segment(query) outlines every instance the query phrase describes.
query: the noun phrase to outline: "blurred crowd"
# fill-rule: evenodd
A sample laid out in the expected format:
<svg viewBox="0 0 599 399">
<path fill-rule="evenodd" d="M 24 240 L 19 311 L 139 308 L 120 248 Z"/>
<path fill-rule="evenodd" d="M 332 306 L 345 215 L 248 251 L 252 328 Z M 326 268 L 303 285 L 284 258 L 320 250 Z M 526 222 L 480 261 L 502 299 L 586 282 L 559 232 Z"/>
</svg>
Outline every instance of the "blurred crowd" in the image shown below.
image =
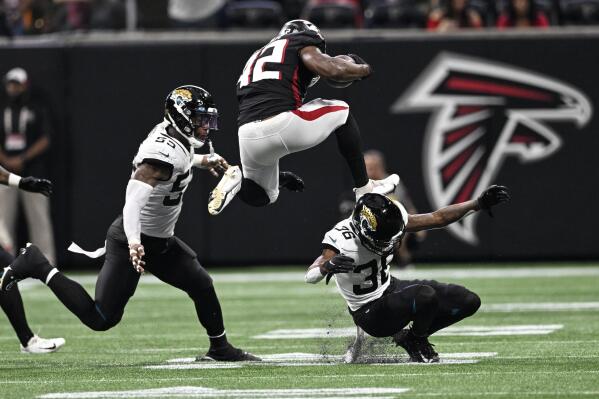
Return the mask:
<svg viewBox="0 0 599 399">
<path fill-rule="evenodd" d="M 404 28 L 448 31 L 465 28 L 478 29 L 488 27 L 506 28 L 517 27 L 543 27 L 557 25 L 593 25 L 599 23 L 599 0 L 0 0 L 0 36 L 16 36 L 68 31 L 157 29 L 163 30 L 242 29 L 266 29 L 279 27 L 285 20 L 297 18 L 309 19 L 321 28 L 343 28 L 347 29 L 376 28 L 400 29 Z"/>
</svg>

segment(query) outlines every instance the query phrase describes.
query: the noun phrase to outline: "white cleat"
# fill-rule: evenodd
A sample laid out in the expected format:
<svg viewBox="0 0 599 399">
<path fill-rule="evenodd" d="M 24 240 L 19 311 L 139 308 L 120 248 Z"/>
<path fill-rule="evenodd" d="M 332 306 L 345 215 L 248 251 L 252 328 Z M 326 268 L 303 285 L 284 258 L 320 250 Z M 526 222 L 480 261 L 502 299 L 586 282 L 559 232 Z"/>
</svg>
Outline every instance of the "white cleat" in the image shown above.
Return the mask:
<svg viewBox="0 0 599 399">
<path fill-rule="evenodd" d="M 222 212 L 222 211 L 241 189 L 242 178 L 243 178 L 241 170 L 238 166 L 232 166 L 227 169 L 218 185 L 212 191 L 209 196 L 208 211 L 211 215 L 217 215 Z"/>
<path fill-rule="evenodd" d="M 19 346 L 22 353 L 40 354 L 49 353 L 55 352 L 59 350 L 66 342 L 64 338 L 57 338 L 47 339 L 39 337 L 35 334 L 28 342 L 27 347 Z"/>
<path fill-rule="evenodd" d="M 396 174 L 392 174 L 384 179 L 380 180 L 370 180 L 365 186 L 358 188 L 353 188 L 356 196 L 356 201 L 366 193 L 373 193 L 385 195 L 392 193 L 396 190 L 400 180 L 399 176 Z"/>
</svg>

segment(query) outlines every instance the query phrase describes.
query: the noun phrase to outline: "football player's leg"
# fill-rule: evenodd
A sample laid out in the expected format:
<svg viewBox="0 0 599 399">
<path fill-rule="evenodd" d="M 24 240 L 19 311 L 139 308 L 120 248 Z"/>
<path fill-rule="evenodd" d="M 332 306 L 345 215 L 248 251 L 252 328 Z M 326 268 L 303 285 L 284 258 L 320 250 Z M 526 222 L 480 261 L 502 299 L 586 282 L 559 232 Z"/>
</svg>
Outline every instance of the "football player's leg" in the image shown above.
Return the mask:
<svg viewBox="0 0 599 399">
<path fill-rule="evenodd" d="M 435 289 L 438 299 L 439 304 L 437 313 L 428 330 L 429 335 L 446 327 L 456 323 L 464 318 L 472 316 L 479 309 L 481 302 L 480 297 L 475 293 L 462 286 L 454 284 L 446 284 L 431 280 L 420 281 L 420 283 L 428 285 Z"/>
<path fill-rule="evenodd" d="M 248 353 L 233 347 L 227 340 L 220 303 L 213 286 L 212 279 L 207 272 L 200 264 L 194 251 L 186 244 L 174 236 L 168 250 L 162 255 L 147 259 L 146 269 L 152 272 L 156 277 L 170 285 L 185 291 L 193 301 L 196 309 L 197 316 L 201 324 L 205 329 L 210 341 L 210 348 L 207 355 L 211 360 L 227 360 L 231 361 L 250 360 L 260 360 Z"/>
<path fill-rule="evenodd" d="M 17 286 L 15 285 L 9 292 L 0 291 L 0 306 L 5 313 L 23 346 L 27 346 L 28 341 L 34 336 L 27 322 L 23 305 L 22 299 Z M 0 269 L 2 269 L 10 264 L 14 259 L 10 254 L 0 247 Z"/>
</svg>

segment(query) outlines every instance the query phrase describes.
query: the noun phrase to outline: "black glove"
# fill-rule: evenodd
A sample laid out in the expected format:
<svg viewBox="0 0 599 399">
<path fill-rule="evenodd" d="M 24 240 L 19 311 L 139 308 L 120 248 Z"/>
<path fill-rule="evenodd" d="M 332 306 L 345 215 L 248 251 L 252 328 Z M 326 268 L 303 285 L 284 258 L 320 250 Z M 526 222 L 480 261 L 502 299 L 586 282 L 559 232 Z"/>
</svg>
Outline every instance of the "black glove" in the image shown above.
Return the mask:
<svg viewBox="0 0 599 399">
<path fill-rule="evenodd" d="M 51 196 L 52 192 L 53 185 L 51 181 L 45 179 L 41 179 L 34 177 L 30 176 L 21 178 L 19 184 L 19 188 L 25 191 L 34 192 L 42 194 L 46 196 Z"/>
<path fill-rule="evenodd" d="M 279 188 L 285 188 L 291 191 L 296 192 L 303 192 L 305 185 L 302 179 L 297 175 L 292 172 L 287 171 L 279 172 Z"/>
<path fill-rule="evenodd" d="M 363 77 L 361 80 L 365 79 L 373 74 L 373 69 L 371 65 L 370 65 L 363 59 L 358 55 L 354 54 L 347 54 L 349 57 L 353 59 L 356 64 L 363 65 L 368 65 L 369 69 L 369 75 Z"/>
<path fill-rule="evenodd" d="M 325 263 L 322 267 L 327 273 L 326 278 L 326 284 L 328 284 L 331 278 L 334 274 L 341 273 L 348 273 L 353 271 L 355 266 L 353 259 L 347 256 L 341 255 L 337 255 Z"/>
<path fill-rule="evenodd" d="M 507 187 L 504 186 L 492 185 L 485 190 L 477 199 L 479 206 L 481 210 L 486 210 L 492 218 L 493 214 L 491 210 L 492 207 L 498 204 L 510 201 L 510 196 Z"/>
</svg>

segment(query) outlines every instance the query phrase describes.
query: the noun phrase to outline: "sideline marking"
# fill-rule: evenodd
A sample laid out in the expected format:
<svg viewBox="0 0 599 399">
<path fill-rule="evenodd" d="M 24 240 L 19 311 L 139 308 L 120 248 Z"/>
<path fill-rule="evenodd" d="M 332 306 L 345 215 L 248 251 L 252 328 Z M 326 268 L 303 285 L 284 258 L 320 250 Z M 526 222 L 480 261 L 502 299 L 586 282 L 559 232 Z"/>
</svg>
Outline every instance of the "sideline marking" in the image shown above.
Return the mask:
<svg viewBox="0 0 599 399">
<path fill-rule="evenodd" d="M 407 392 L 409 388 L 353 388 L 349 389 L 343 388 L 291 389 L 221 389 L 187 386 L 121 391 L 98 391 L 45 394 L 37 397 L 43 399 L 86 399 L 109 398 L 155 398 L 170 397 L 203 398 L 229 397 L 240 398 L 304 398 L 308 397 L 315 398 L 359 398 L 363 397 L 385 399 L 391 399 L 396 395 Z"/>
<path fill-rule="evenodd" d="M 552 324 L 550 325 L 517 325 L 495 326 L 451 326 L 439 331 L 435 333 L 435 336 L 492 336 L 515 335 L 544 335 L 552 333 L 564 327 L 560 324 Z M 254 339 L 299 339 L 322 338 L 355 337 L 355 327 L 348 327 L 346 328 L 334 328 L 330 329 L 322 328 L 296 329 L 280 329 L 272 330 L 264 334 L 253 336 Z"/>
</svg>

